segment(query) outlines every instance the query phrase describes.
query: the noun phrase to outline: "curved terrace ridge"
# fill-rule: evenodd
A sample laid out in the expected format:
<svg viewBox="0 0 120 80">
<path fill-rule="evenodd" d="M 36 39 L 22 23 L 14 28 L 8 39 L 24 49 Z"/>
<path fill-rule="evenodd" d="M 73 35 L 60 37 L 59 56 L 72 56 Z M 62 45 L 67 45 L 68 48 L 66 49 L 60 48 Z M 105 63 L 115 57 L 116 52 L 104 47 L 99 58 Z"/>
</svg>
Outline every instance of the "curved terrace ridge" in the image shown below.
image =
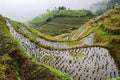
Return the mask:
<svg viewBox="0 0 120 80">
<path fill-rule="evenodd" d="M 7 22 L 6 24 L 8 25 L 10 32 L 20 43 L 23 47 L 26 52 L 30 55 L 34 55 L 36 59 L 37 59 L 42 63 L 44 63 L 60 70 L 69 74 L 73 77 L 77 79 L 78 80 L 86 80 L 84 79 L 91 80 L 106 80 L 108 78 L 116 77 L 120 75 L 118 72 L 118 69 L 115 63 L 113 58 L 110 56 L 109 51 L 105 48 L 98 46 L 81 47 L 77 48 L 61 49 L 49 49 L 39 45 L 36 43 L 35 43 L 25 36 L 16 31 L 12 25 L 10 24 L 8 20 L 6 20 Z"/>
</svg>

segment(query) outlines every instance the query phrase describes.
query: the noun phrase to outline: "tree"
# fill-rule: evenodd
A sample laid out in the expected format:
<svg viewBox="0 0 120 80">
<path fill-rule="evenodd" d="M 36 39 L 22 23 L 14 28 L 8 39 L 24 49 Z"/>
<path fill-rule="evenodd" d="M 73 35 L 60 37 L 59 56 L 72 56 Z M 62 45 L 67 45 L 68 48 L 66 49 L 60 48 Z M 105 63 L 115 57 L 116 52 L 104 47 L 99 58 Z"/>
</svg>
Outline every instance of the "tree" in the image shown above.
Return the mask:
<svg viewBox="0 0 120 80">
<path fill-rule="evenodd" d="M 60 10 L 66 10 L 66 7 L 62 6 L 57 8 Z"/>
</svg>

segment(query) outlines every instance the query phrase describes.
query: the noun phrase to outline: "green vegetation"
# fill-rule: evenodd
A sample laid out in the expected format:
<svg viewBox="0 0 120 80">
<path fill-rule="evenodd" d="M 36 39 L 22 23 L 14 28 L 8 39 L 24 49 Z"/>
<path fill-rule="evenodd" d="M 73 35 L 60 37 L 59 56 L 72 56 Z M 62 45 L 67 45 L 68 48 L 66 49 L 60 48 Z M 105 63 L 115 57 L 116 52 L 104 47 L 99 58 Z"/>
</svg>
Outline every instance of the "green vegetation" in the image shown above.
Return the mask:
<svg viewBox="0 0 120 80">
<path fill-rule="evenodd" d="M 36 63 L 36 62 L 40 61 L 39 60 L 35 58 L 35 54 L 34 53 L 30 55 L 28 55 L 29 60 L 31 60 L 31 61 Z"/>
<path fill-rule="evenodd" d="M 31 40 L 30 41 L 35 43 L 40 46 L 46 49 L 54 49 L 52 47 L 48 46 L 44 46 L 43 44 L 36 40 L 36 37 L 40 37 L 39 36 L 43 38 L 44 39 L 49 40 L 53 40 L 54 38 L 48 35 L 43 34 L 36 30 L 26 25 L 21 23 L 17 23 L 13 21 L 9 20 L 12 25 L 16 31 L 23 35 L 27 38 Z M 20 30 L 18 26 L 21 26 L 26 27 L 27 30 L 30 31 L 31 34 L 29 34 L 21 30 Z M 36 45 L 36 47 L 37 47 L 37 46 Z"/>
<path fill-rule="evenodd" d="M 84 10 L 68 10 L 64 9 L 62 10 L 58 10 L 48 11 L 42 15 L 38 16 L 32 20 L 31 19 L 30 24 L 34 24 L 32 23 L 36 24 L 39 23 L 43 23 L 47 22 L 56 17 L 79 17 L 88 18 L 92 16 L 95 16 L 95 14 L 87 10 L 82 9 Z"/>
<path fill-rule="evenodd" d="M 38 23 L 42 23 L 42 24 L 49 20 L 50 19 L 52 19 L 54 15 L 55 13 L 56 15 L 56 11 L 53 11 L 49 12 L 48 10 L 48 12 L 42 15 L 35 18 L 31 21 L 30 22 L 31 24 L 35 24 L 38 25 Z"/>
<path fill-rule="evenodd" d="M 73 46 L 78 44 L 82 44 L 82 42 L 80 41 L 66 41 L 63 43 L 69 46 Z"/>
<path fill-rule="evenodd" d="M 46 62 L 53 59 L 53 56 L 49 55 L 45 55 L 44 58 L 44 62 Z"/>
<path fill-rule="evenodd" d="M 89 35 L 91 35 L 89 34 L 93 32 L 93 29 L 87 25 L 85 25 L 79 28 L 80 29 L 75 30 L 68 34 L 67 34 L 66 38 L 67 37 L 69 38 L 67 40 L 72 41 L 75 40 L 73 41 L 78 40 L 79 41 L 81 39 L 88 36 Z M 81 43 L 82 43 L 82 42 L 81 41 Z"/>
<path fill-rule="evenodd" d="M 47 35 L 36 30 L 32 28 L 28 25 L 18 22 L 16 22 L 10 21 L 14 28 L 18 31 L 22 31 L 23 30 L 19 30 L 19 26 L 24 27 L 29 31 L 32 33 L 29 35 L 33 35 L 30 37 L 39 37 L 39 36 L 43 38 L 51 40 L 55 40 L 54 37 Z"/>
<path fill-rule="evenodd" d="M 71 46 L 72 45 L 81 44 L 82 42 L 78 41 L 82 38 L 86 37 L 91 33 L 95 33 L 94 40 L 94 44 L 90 46 L 97 45 L 102 46 L 108 49 L 111 55 L 114 59 L 118 66 L 119 70 L 120 70 L 120 22 L 120 5 L 119 5 L 100 16 L 94 19 L 92 19 L 87 23 L 83 26 L 76 30 L 72 31 L 70 30 L 72 30 L 79 27 L 82 23 L 76 22 L 71 22 L 78 17 L 77 19 L 82 18 L 83 24 L 93 17 L 94 14 L 89 11 L 84 10 L 78 11 L 80 10 L 67 10 L 64 8 L 60 8 L 60 10 L 49 11 L 45 14 L 39 17 L 38 17 L 31 22 L 32 25 L 43 26 L 48 26 L 49 24 L 49 28 L 43 27 L 43 29 L 46 29 L 50 31 L 52 31 L 47 33 L 47 34 L 52 33 L 49 35 L 56 35 L 61 34 L 61 35 L 53 37 L 40 32 L 34 29 L 29 26 L 22 23 L 16 22 L 9 20 L 10 22 L 13 26 L 15 30 L 23 35 L 29 39 L 33 42 L 37 44 L 36 48 L 40 46 L 44 48 L 51 49 L 55 49 L 49 46 L 45 46 L 36 40 L 36 37 L 41 37 L 49 41 L 62 42 L 66 44 Z M 44 64 L 39 64 L 35 58 L 34 59 L 35 55 L 27 56 L 25 52 L 16 39 L 10 34 L 9 29 L 6 24 L 6 22 L 2 16 L 0 16 L 0 80 L 23 80 L 23 78 L 27 80 L 30 80 L 43 78 L 46 80 L 75 80 L 68 75 L 68 74 L 60 72 L 59 70 L 54 69 L 51 67 Z M 73 51 L 74 52 L 70 52 L 70 56 L 77 57 L 83 56 L 85 55 L 81 53 L 77 53 Z M 45 62 L 54 58 L 52 56 L 47 55 L 43 57 Z M 66 37 L 68 37 L 68 41 L 63 41 L 62 39 Z M 53 31 L 51 30 L 58 29 L 64 30 L 63 31 Z M 108 79 L 111 80 L 119 80 L 119 76 L 118 78 Z M 27 30 L 28 30 L 28 32 L 22 31 L 23 28 Z M 68 33 L 62 34 L 60 32 L 64 33 L 64 31 L 67 32 Z M 70 65 L 72 61 L 73 60 L 69 60 Z M 81 47 L 87 47 L 87 45 L 85 45 Z M 74 26 L 75 23 L 79 23 L 77 24 Z M 84 31 L 83 32 L 83 33 L 80 32 Z M 76 61 L 73 62 L 76 63 Z M 55 26 L 57 25 L 58 27 Z"/>
<path fill-rule="evenodd" d="M 57 36 L 55 36 L 53 37 L 57 40 L 64 40 L 62 39 L 68 36 L 68 33 L 65 33 Z"/>
<path fill-rule="evenodd" d="M 77 29 L 78 28 L 82 25 L 84 24 L 90 19 L 96 16 L 96 14 L 91 12 L 92 11 L 84 10 L 85 9 L 81 10 L 72 10 L 64 8 L 62 9 L 56 9 L 52 11 L 47 11 L 46 13 L 35 18 L 29 22 L 32 27 L 38 30 L 43 33 L 54 36 L 59 35 L 65 33 L 69 33 L 73 30 Z"/>
<path fill-rule="evenodd" d="M 112 78 L 107 80 L 120 80 L 120 77 L 116 77 L 118 78 Z"/>
<path fill-rule="evenodd" d="M 118 65 L 119 71 L 120 69 L 120 44 L 119 46 L 120 42 L 120 12 L 119 14 L 120 9 L 120 5 L 117 6 L 113 9 L 110 10 L 94 19 L 90 20 L 86 25 L 90 27 L 91 27 L 91 28 L 95 34 L 94 40 L 94 44 L 102 45 L 107 47 L 110 51 L 110 53 L 114 59 L 115 61 Z"/>
<path fill-rule="evenodd" d="M 0 80 L 24 80 L 22 79 L 28 80 L 32 80 L 36 79 L 43 80 L 75 80 L 68 75 L 68 74 L 60 72 L 61 71 L 52 68 L 52 67 L 44 65 L 45 64 L 41 64 L 32 59 L 31 60 L 28 57 L 22 47 L 19 43 L 10 33 L 7 24 L 6 26 L 6 22 L 2 16 L 0 16 Z M 33 54 L 32 58 L 35 56 Z"/>
<path fill-rule="evenodd" d="M 113 58 L 114 56 L 115 61 L 118 65 L 120 71 L 120 44 L 119 46 L 120 42 L 120 12 L 119 14 L 120 9 L 120 5 L 116 6 L 115 7 L 115 8 L 110 10 L 99 16 L 93 19 L 92 19 L 87 23 L 78 29 L 71 32 L 72 33 L 67 34 L 63 34 L 59 37 L 58 35 L 58 38 L 62 37 L 63 38 L 65 37 L 63 36 L 68 37 L 68 40 L 79 40 L 83 38 L 88 36 L 91 33 L 95 33 L 94 38 L 94 44 L 92 45 L 96 45 L 104 47 L 110 50 L 110 54 L 111 54 Z M 83 33 L 80 32 L 84 31 L 83 32 Z"/>
<path fill-rule="evenodd" d="M 18 22 L 16 22 L 9 20 L 10 22 L 13 26 L 15 30 L 23 35 L 28 38 L 33 42 L 38 44 L 40 46 L 47 49 L 55 49 L 53 47 L 49 46 L 44 46 L 44 45 L 35 39 L 38 37 L 40 37 L 46 40 L 56 42 L 62 42 L 67 45 L 70 46 L 77 45 L 75 44 L 80 44 L 83 42 L 76 40 L 72 39 L 74 40 L 64 40 L 66 41 L 62 40 L 64 36 L 65 37 L 69 35 L 67 34 L 63 34 L 58 36 L 52 37 L 54 36 L 47 35 L 36 30 L 25 24 Z M 29 30 L 29 34 L 27 31 L 27 33 L 20 28 L 24 27 L 28 32 Z"/>
<path fill-rule="evenodd" d="M 39 27 L 39 30 L 41 32 L 45 34 L 54 36 L 65 33 L 69 33 L 73 30 L 78 28 L 79 26 L 72 25 L 66 24 L 62 24 L 56 23 L 52 21 L 51 22 L 47 22 L 47 23 Z M 38 31 L 38 28 L 36 28 L 37 29 Z M 34 27 L 33 26 L 33 28 L 34 28 Z"/>
<path fill-rule="evenodd" d="M 74 57 L 77 57 L 86 56 L 82 53 L 78 53 L 73 51 L 69 53 L 71 54 L 70 55 Z"/>
<path fill-rule="evenodd" d="M 25 54 L 23 50 L 22 49 L 22 48 L 18 43 L 11 35 L 9 31 L 7 25 L 6 27 L 6 23 L 3 17 L 1 15 L 0 18 L 0 80 L 20 80 L 21 78 L 19 72 L 19 68 L 21 60 L 18 59 L 18 57 L 21 57 L 22 60 L 24 58 L 21 56 L 25 56 Z M 14 55 L 16 52 L 16 56 Z M 21 54 L 20 56 L 18 55 Z"/>
<path fill-rule="evenodd" d="M 43 66 L 47 68 L 52 72 L 55 74 L 57 74 L 59 77 L 64 78 L 60 80 L 76 80 L 70 77 L 72 76 L 67 75 L 69 74 L 63 73 L 60 71 L 56 69 L 51 68 L 50 66 L 44 65 Z"/>
<path fill-rule="evenodd" d="M 82 9 L 84 10 L 59 10 L 57 14 L 54 16 L 61 17 L 81 17 L 88 18 L 94 15 L 96 15 L 90 11 L 86 10 Z"/>
</svg>

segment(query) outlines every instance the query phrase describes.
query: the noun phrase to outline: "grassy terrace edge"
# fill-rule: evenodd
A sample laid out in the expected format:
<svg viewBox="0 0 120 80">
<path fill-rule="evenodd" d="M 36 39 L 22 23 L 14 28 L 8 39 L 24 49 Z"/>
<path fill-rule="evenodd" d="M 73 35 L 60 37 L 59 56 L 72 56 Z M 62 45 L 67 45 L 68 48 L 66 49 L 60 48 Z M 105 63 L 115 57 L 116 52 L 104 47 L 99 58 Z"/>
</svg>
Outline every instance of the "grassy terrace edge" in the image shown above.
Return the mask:
<svg viewBox="0 0 120 80">
<path fill-rule="evenodd" d="M 38 41 L 34 39 L 27 34 L 26 34 L 20 30 L 19 30 L 17 25 L 16 24 L 15 25 L 13 21 L 9 20 L 12 25 L 17 32 L 23 35 L 27 38 L 31 40 L 30 41 L 35 43 L 41 47 L 42 47 L 49 50 L 68 50 L 72 49 L 81 48 L 94 47 L 101 47 L 109 49 L 110 48 L 104 45 L 100 44 L 87 45 L 84 45 L 80 47 L 68 48 L 59 48 L 61 49 L 50 47 L 52 46 L 46 46 L 42 44 Z M 69 42 L 71 41 L 67 41 L 65 42 Z M 61 42 L 63 42 L 62 40 Z M 83 38 L 84 38 L 84 37 L 83 36 Z M 56 42 L 57 42 L 57 41 L 56 40 Z M 59 42 L 59 41 L 58 40 L 58 42 Z"/>
</svg>

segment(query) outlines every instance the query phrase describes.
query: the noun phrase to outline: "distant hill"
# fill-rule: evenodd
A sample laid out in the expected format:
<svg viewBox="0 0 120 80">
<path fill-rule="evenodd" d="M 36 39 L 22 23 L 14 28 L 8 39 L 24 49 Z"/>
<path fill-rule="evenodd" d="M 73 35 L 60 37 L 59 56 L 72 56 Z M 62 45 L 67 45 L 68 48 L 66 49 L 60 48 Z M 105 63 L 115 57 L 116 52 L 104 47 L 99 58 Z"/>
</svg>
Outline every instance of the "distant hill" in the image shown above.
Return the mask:
<svg viewBox="0 0 120 80">
<path fill-rule="evenodd" d="M 96 14 L 91 12 L 91 11 L 86 10 L 82 9 L 84 10 L 78 10 L 62 9 L 63 10 L 59 9 L 55 9 L 57 10 L 49 11 L 48 11 L 42 15 L 38 16 L 29 22 L 30 25 L 34 27 L 33 28 L 37 29 L 38 30 L 43 33 L 54 36 L 57 35 L 64 33 L 69 33 L 73 30 L 78 28 L 82 25 L 89 21 L 89 19 L 90 19 L 96 16 Z"/>
</svg>

